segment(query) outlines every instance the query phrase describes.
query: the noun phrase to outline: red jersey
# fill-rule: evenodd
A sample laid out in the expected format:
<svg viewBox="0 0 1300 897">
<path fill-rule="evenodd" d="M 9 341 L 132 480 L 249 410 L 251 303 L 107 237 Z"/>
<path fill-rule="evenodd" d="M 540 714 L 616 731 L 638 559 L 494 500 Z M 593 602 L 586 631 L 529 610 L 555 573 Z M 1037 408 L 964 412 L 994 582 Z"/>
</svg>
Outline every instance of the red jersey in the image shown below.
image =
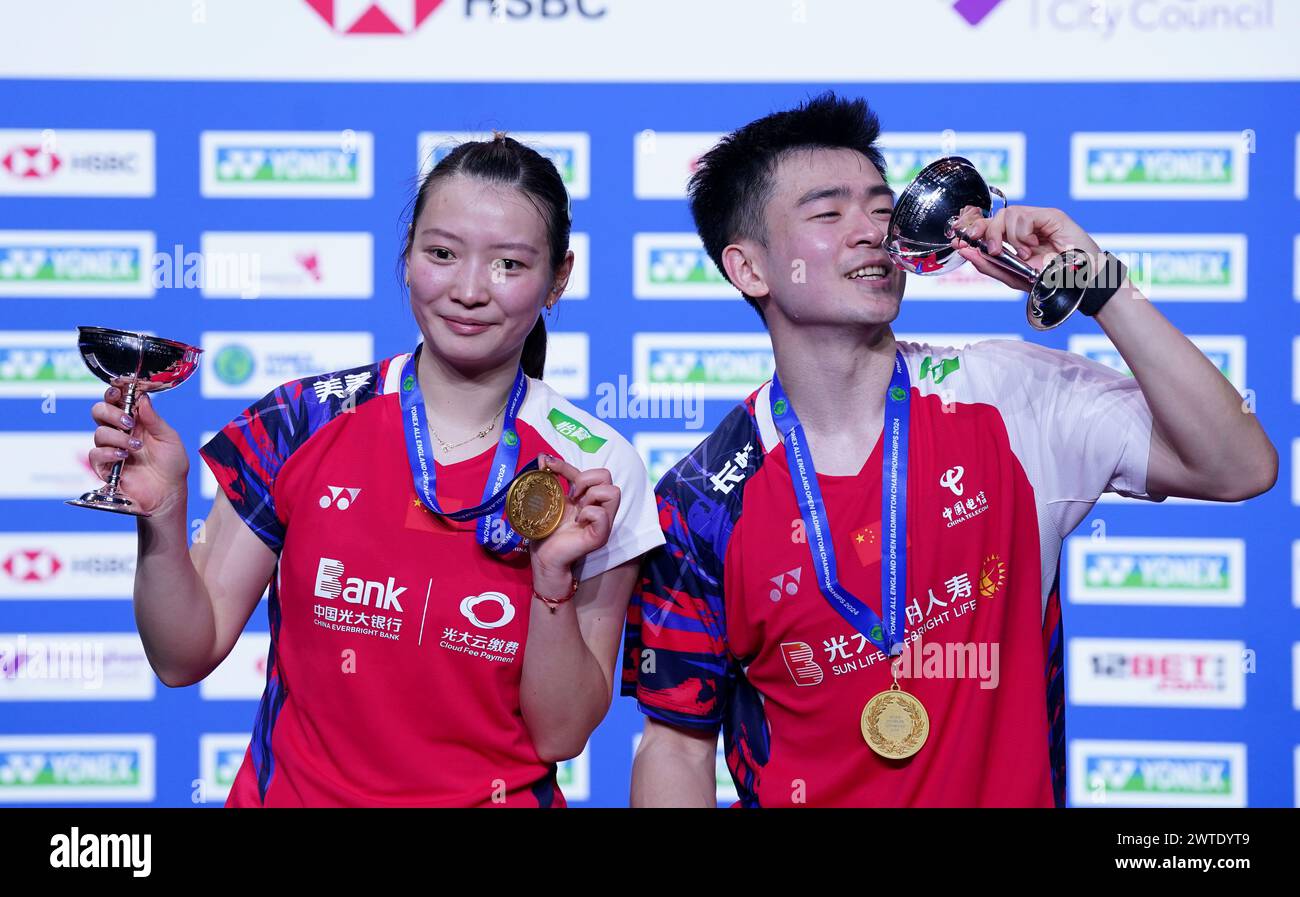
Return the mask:
<svg viewBox="0 0 1300 897">
<path fill-rule="evenodd" d="M 899 663 L 899 686 L 920 699 L 931 721 L 928 740 L 917 754 L 899 762 L 876 755 L 861 734 L 864 705 L 893 682 L 890 660 L 823 598 L 770 402 L 770 382 L 737 407 L 708 438 L 660 480 L 656 493 L 667 545 L 651 554 L 629 616 L 623 688 L 652 719 L 698 730 L 723 732 L 726 758 L 744 806 L 1048 806 L 1064 804 L 1064 688 L 1058 576 L 1060 545 L 1105 489 L 1144 498 L 1152 418 L 1135 380 L 1077 356 L 1015 341 L 987 341 L 960 350 L 899 342 L 912 382 L 907 478 L 906 649 Z M 819 476 L 842 585 L 881 615 L 881 439 L 857 476 Z"/>
<path fill-rule="evenodd" d="M 531 609 L 531 567 L 526 549 L 495 555 L 476 542 L 473 522 L 456 523 L 433 516 L 417 499 L 407 458 L 398 383 L 406 355 L 365 367 L 296 381 L 278 388 L 226 425 L 200 452 L 238 514 L 279 557 L 269 596 L 270 647 L 266 684 L 248 749 L 226 806 L 388 806 L 563 805 L 552 763 L 540 761 L 521 715 L 519 691 Z M 605 467 L 623 494 L 608 544 L 582 560 L 578 579 L 593 577 L 662 543 L 641 458 L 616 431 L 564 400 L 542 381 L 530 379 L 516 423 L 522 464 L 542 453 L 557 455 L 580 469 Z M 445 512 L 480 504 L 494 451 L 490 448 L 474 458 L 435 469 L 438 499 Z"/>
</svg>

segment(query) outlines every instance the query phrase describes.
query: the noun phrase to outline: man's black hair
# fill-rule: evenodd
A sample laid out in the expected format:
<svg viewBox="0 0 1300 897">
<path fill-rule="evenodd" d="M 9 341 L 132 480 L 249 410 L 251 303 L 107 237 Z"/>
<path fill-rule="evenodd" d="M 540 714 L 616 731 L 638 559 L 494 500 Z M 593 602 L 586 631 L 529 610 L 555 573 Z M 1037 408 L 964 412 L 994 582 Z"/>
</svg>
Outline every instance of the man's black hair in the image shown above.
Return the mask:
<svg viewBox="0 0 1300 897">
<path fill-rule="evenodd" d="M 749 239 L 766 246 L 765 207 L 772 193 L 774 172 L 783 158 L 794 149 L 845 148 L 861 152 L 885 176 L 884 156 L 876 143 L 880 133 L 879 119 L 863 98 L 843 99 L 828 91 L 799 105 L 794 109 L 774 113 L 750 123 L 724 138 L 703 156 L 688 185 L 692 216 L 707 253 L 724 276 L 722 249 L 740 239 Z M 745 296 L 747 302 L 765 319 L 761 307 L 753 297 Z"/>
</svg>

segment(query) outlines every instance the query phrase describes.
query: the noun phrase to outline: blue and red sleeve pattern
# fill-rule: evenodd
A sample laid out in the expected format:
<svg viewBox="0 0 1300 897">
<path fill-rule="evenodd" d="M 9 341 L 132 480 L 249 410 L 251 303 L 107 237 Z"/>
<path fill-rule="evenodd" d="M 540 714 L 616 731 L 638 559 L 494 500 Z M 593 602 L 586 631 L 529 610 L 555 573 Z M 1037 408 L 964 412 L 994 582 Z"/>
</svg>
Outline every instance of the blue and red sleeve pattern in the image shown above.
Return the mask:
<svg viewBox="0 0 1300 897">
<path fill-rule="evenodd" d="M 277 513 L 274 484 L 282 466 L 304 443 L 339 414 L 350 410 L 381 393 L 389 363 L 388 359 L 363 367 L 292 381 L 278 387 L 238 415 L 199 450 L 236 512 L 260 539 L 278 554 L 283 546 L 286 522 Z"/>
<path fill-rule="evenodd" d="M 748 445 L 746 474 L 751 476 L 761 462 L 762 452 L 750 407 L 743 403 L 703 442 L 663 477 L 656 488 L 657 507 L 666 544 L 649 553 L 642 567 L 640 583 L 630 602 L 623 659 L 622 694 L 636 697 L 642 713 L 661 721 L 686 728 L 717 731 L 723 724 L 737 679 L 737 663 L 727 646 L 723 579 L 727 547 L 740 510 L 744 481 L 713 479 L 731 462 L 731 470 L 739 471 L 734 460 Z"/>
</svg>

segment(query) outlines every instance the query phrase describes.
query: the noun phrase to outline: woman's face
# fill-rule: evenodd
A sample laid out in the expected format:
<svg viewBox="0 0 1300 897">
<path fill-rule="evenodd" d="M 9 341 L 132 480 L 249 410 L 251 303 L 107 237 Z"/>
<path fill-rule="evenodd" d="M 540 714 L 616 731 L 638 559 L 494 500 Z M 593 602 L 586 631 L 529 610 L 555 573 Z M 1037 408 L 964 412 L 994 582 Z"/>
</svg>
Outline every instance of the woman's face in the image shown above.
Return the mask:
<svg viewBox="0 0 1300 897">
<path fill-rule="evenodd" d="M 457 174 L 434 185 L 414 226 L 413 244 L 406 260 L 412 309 L 425 340 L 426 346 L 456 368 L 471 373 L 492 369 L 516 360 L 547 299 L 558 299 L 571 265 L 571 253 L 557 273 L 551 270 L 546 226 L 539 211 L 522 191 Z"/>
</svg>

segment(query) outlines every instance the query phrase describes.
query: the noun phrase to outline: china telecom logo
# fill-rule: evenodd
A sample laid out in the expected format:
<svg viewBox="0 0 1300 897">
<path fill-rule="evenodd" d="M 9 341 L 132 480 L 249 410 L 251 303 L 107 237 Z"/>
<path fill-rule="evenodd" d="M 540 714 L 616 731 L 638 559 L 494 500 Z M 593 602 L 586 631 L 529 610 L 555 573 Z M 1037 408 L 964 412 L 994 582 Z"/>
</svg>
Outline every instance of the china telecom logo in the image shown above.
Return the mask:
<svg viewBox="0 0 1300 897">
<path fill-rule="evenodd" d="M 355 35 L 403 35 L 413 33 L 440 6 L 443 0 L 306 0 L 307 4 L 338 34 Z"/>
<path fill-rule="evenodd" d="M 1003 0 L 959 0 L 954 5 L 954 10 L 960 15 L 972 26 L 978 26 Z"/>
</svg>

